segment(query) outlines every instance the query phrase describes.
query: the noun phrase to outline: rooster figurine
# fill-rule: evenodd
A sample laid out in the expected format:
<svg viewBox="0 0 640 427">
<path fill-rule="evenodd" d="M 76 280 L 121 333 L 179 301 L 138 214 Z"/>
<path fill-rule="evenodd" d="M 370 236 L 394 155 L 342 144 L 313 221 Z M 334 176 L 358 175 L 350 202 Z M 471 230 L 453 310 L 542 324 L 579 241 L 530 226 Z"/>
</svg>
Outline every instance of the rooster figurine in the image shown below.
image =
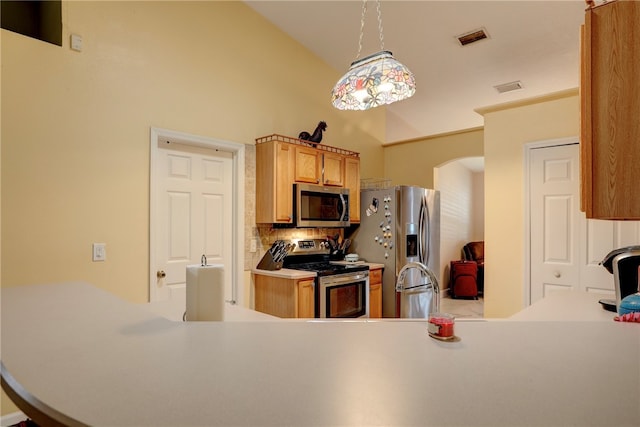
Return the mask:
<svg viewBox="0 0 640 427">
<path fill-rule="evenodd" d="M 327 125 L 325 121 L 320 121 L 317 126 L 313 134 L 311 134 L 308 132 L 304 131 L 299 134 L 298 139 L 312 142 L 313 143 L 319 143 L 322 141 L 323 131 L 327 130 Z M 312 144 L 314 148 L 318 144 Z"/>
</svg>

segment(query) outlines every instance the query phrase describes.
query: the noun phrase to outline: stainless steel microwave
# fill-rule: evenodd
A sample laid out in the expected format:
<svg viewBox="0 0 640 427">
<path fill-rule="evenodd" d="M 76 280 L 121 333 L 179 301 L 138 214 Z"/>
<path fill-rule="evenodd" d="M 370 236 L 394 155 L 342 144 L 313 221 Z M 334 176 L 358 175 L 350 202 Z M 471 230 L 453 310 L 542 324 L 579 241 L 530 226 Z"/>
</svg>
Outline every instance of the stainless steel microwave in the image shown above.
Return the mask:
<svg viewBox="0 0 640 427">
<path fill-rule="evenodd" d="M 295 225 L 298 227 L 346 227 L 350 226 L 349 212 L 349 189 L 336 187 L 328 187 L 305 184 L 295 184 L 294 189 L 295 217 Z"/>
</svg>

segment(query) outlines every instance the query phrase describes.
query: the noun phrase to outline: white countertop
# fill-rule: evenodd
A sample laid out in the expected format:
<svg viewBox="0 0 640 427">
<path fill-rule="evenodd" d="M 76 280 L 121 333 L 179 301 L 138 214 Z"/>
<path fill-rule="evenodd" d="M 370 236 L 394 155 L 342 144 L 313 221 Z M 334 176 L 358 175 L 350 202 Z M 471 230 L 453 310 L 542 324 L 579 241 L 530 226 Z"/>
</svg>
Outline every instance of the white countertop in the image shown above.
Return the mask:
<svg viewBox="0 0 640 427">
<path fill-rule="evenodd" d="M 173 322 L 85 283 L 2 287 L 2 378 L 23 402 L 38 410 L 25 413 L 48 416 L 70 425 L 147 426 L 226 425 L 461 426 L 640 426 L 640 324 L 612 322 L 539 322 L 517 321 L 456 322 L 457 342 L 439 342 L 427 336 L 425 321 Z"/>
<path fill-rule="evenodd" d="M 253 274 L 259 274 L 267 276 L 280 277 L 286 279 L 297 279 L 314 278 L 318 275 L 314 272 L 284 268 L 277 270 L 264 270 L 255 268 L 251 270 Z M 384 268 L 384 264 L 373 263 L 369 263 L 361 261 L 356 262 L 356 263 L 344 261 L 332 261 L 332 263 L 343 265 L 352 265 L 356 264 L 358 265 L 363 264 L 369 266 L 369 269 Z"/>
<path fill-rule="evenodd" d="M 614 299 L 616 297 L 608 294 L 590 293 L 577 291 L 563 290 L 554 292 L 537 302 L 510 317 L 510 320 L 543 321 L 612 321 L 616 313 L 604 310 L 598 302 L 601 299 Z"/>
<path fill-rule="evenodd" d="M 286 279 L 297 279 L 314 278 L 318 275 L 314 272 L 284 268 L 277 270 L 266 270 L 254 268 L 252 271 L 253 274 L 258 274 L 267 276 L 280 277 Z"/>
<path fill-rule="evenodd" d="M 186 301 L 183 299 L 179 301 L 165 301 L 148 303 L 139 305 L 144 309 L 150 312 L 174 321 L 182 321 L 186 307 Z M 281 320 L 280 318 L 273 316 L 237 305 L 231 304 L 225 301 L 225 306 L 224 321 L 264 321 Z"/>
</svg>

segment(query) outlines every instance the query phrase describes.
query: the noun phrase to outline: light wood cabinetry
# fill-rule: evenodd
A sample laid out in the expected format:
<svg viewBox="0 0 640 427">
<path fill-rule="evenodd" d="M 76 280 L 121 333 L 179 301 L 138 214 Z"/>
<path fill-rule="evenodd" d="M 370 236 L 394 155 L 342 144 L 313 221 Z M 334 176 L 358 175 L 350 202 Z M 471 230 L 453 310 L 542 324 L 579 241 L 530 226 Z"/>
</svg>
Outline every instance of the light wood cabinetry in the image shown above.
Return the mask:
<svg viewBox="0 0 640 427">
<path fill-rule="evenodd" d="M 369 299 L 369 318 L 382 318 L 382 269 L 380 268 L 370 270 L 369 281 L 370 292 Z"/>
<path fill-rule="evenodd" d="M 277 277 L 256 274 L 254 275 L 255 297 L 255 310 L 278 317 L 285 318 L 313 318 L 315 314 L 314 296 L 315 286 L 314 278 L 297 279 L 288 279 Z"/>
<path fill-rule="evenodd" d="M 293 219 L 293 192 L 292 188 L 294 164 L 294 147 L 286 143 L 277 141 L 269 144 L 260 144 L 256 146 L 256 223 L 291 223 Z"/>
<path fill-rule="evenodd" d="M 315 281 L 312 279 L 306 279 L 297 281 L 298 295 L 297 301 L 298 303 L 298 312 L 296 317 L 303 318 L 311 318 L 315 317 Z"/>
<path fill-rule="evenodd" d="M 582 183 L 582 208 L 588 218 L 607 219 L 640 219 L 640 148 L 640 59 L 640 1 L 613 1 L 587 10 L 582 35 L 581 53 L 582 59 L 580 92 L 581 100 L 581 161 Z"/>
<path fill-rule="evenodd" d="M 343 187 L 344 181 L 344 172 L 345 156 L 335 153 L 326 153 L 310 147 L 296 146 L 294 150 L 295 154 L 294 181 L 301 183 L 308 183 L 320 185 Z"/>
<path fill-rule="evenodd" d="M 345 163 L 346 159 L 345 156 L 335 153 L 323 153 L 323 185 L 330 186 L 344 187 L 345 175 Z"/>
<path fill-rule="evenodd" d="M 320 185 L 322 177 L 322 156 L 320 152 L 310 147 L 298 146 L 294 146 L 295 157 L 294 174 L 294 182 L 308 183 Z"/>
<path fill-rule="evenodd" d="M 347 157 L 344 161 L 345 162 L 344 171 L 344 187 L 350 189 L 350 219 L 351 223 L 360 223 L 360 158 Z"/>
<path fill-rule="evenodd" d="M 293 184 L 300 183 L 350 188 L 350 214 L 351 222 L 360 222 L 360 162 L 359 153 L 319 144 L 317 148 L 312 147 L 298 139 L 279 135 L 272 135 L 256 139 L 256 223 L 292 223 L 294 211 L 293 202 Z"/>
</svg>

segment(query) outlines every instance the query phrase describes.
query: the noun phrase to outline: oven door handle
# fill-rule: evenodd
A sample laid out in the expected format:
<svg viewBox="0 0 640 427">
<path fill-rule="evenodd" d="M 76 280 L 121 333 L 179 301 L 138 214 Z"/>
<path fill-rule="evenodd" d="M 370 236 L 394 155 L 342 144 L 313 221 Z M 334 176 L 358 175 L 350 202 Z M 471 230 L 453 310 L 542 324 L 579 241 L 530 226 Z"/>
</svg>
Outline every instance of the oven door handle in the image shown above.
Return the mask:
<svg viewBox="0 0 640 427">
<path fill-rule="evenodd" d="M 350 283 L 362 280 L 368 278 L 368 272 L 364 273 L 365 272 L 361 273 L 344 275 L 340 275 L 326 276 L 321 278 L 320 280 L 322 284 L 327 284 L 334 285 L 339 284 Z"/>
</svg>

